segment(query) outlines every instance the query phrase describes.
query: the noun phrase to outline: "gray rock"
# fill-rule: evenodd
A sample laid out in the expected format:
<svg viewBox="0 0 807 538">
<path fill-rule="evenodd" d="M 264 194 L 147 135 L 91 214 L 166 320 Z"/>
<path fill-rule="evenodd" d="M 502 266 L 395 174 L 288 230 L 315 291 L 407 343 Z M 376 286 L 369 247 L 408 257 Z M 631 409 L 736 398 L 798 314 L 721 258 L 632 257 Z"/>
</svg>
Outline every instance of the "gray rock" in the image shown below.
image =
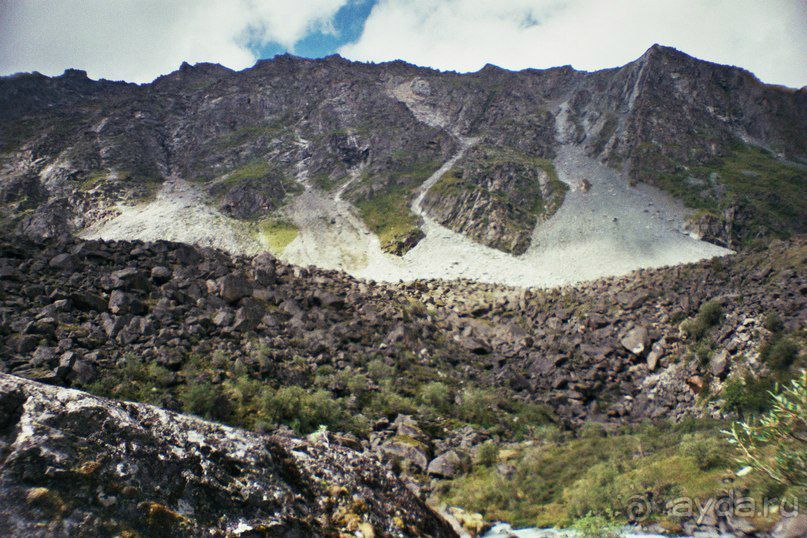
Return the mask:
<svg viewBox="0 0 807 538">
<path fill-rule="evenodd" d="M 115 290 L 110 294 L 110 298 L 108 306 L 110 312 L 120 315 L 128 313 L 138 315 L 145 313 L 147 309 L 144 303 L 139 298 L 132 294 L 124 292 L 120 290 Z"/>
<path fill-rule="evenodd" d="M 381 447 L 381 453 L 387 461 L 402 463 L 402 467 L 413 467 L 420 472 L 424 472 L 427 470 L 429 461 L 429 453 L 427 447 L 422 443 L 409 437 L 401 436 L 397 436 L 384 443 Z"/>
<path fill-rule="evenodd" d="M 54 366 L 56 359 L 55 349 L 52 347 L 42 345 L 37 347 L 30 362 L 33 367 L 45 367 Z"/>
<path fill-rule="evenodd" d="M 85 291 L 78 291 L 70 294 L 70 299 L 73 305 L 80 310 L 90 311 L 94 310 L 98 312 L 103 312 L 107 311 L 108 301 L 104 300 L 104 298 L 94 293 Z"/>
<path fill-rule="evenodd" d="M 237 303 L 240 299 L 251 296 L 252 292 L 252 286 L 249 281 L 243 273 L 234 273 L 223 277 L 218 281 L 219 296 L 227 302 L 232 304 Z"/>
<path fill-rule="evenodd" d="M 234 317 L 232 312 L 228 310 L 220 310 L 213 316 L 212 320 L 215 325 L 219 327 L 224 327 L 229 326 L 232 324 Z"/>
<path fill-rule="evenodd" d="M 648 368 L 650 371 L 654 371 L 656 368 L 660 359 L 664 356 L 666 344 L 666 340 L 663 339 L 653 344 L 651 350 L 646 359 Z"/>
<path fill-rule="evenodd" d="M 713 355 L 710 360 L 710 369 L 712 374 L 717 377 L 722 378 L 727 374 L 729 369 L 730 355 L 726 349 L 722 349 L 714 354 Z"/>
<path fill-rule="evenodd" d="M 150 274 L 151 278 L 156 284 L 161 285 L 171 280 L 173 273 L 170 269 L 164 266 L 157 266 L 152 268 Z"/>
<path fill-rule="evenodd" d="M 5 536 L 43 537 L 68 535 L 76 528 L 91 536 L 112 534 L 109 529 L 124 529 L 142 536 L 191 536 L 226 535 L 236 527 L 249 534 L 264 535 L 269 524 L 270 534 L 280 536 L 331 536 L 339 533 L 340 526 L 329 522 L 334 509 L 360 502 L 363 521 L 381 535 L 455 537 L 453 530 L 372 457 L 328 441 L 327 436 L 306 441 L 280 434 L 270 436 L 236 429 L 141 404 L 116 402 L 11 376 L 0 374 L 0 414 L 4 434 L 0 440 L 4 458 L 0 473 L 0 533 Z M 336 491 L 323 484 L 323 475 L 342 488 Z M 187 492 L 178 499 L 176 491 Z"/>
<path fill-rule="evenodd" d="M 71 272 L 75 270 L 77 265 L 75 258 L 71 255 L 67 253 L 63 253 L 55 256 L 49 261 L 49 267 L 60 269 L 66 272 Z"/>
<path fill-rule="evenodd" d="M 112 272 L 110 276 L 110 287 L 114 289 L 119 289 L 145 291 L 149 289 L 148 279 L 144 273 L 138 269 L 133 267 L 129 267 Z"/>
<path fill-rule="evenodd" d="M 642 355 L 648 348 L 650 344 L 650 340 L 648 332 L 646 328 L 642 326 L 631 329 L 620 340 L 621 345 L 635 355 Z"/>
<path fill-rule="evenodd" d="M 454 478 L 464 473 L 468 470 L 468 465 L 469 461 L 467 457 L 463 457 L 454 450 L 449 450 L 432 460 L 429 464 L 427 470 L 428 474 L 438 477 L 447 478 Z"/>
<path fill-rule="evenodd" d="M 784 518 L 779 521 L 772 530 L 771 534 L 772 538 L 804 538 L 807 534 L 807 514 L 798 514 L 791 517 Z"/>
</svg>

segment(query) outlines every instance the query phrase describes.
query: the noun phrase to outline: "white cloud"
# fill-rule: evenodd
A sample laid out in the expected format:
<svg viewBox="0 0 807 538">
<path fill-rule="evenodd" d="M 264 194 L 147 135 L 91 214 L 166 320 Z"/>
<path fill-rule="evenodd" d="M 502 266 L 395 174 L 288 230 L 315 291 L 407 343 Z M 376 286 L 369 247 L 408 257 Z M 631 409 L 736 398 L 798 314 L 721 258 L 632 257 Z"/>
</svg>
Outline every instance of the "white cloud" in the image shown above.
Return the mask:
<svg viewBox="0 0 807 538">
<path fill-rule="evenodd" d="M 290 49 L 310 31 L 330 31 L 333 16 L 348 0 L 20 0 L 12 2 L 0 1 L 0 74 L 36 70 L 49 75 L 59 74 L 67 67 L 86 69 L 91 77 L 144 82 L 176 69 L 184 60 L 192 63 L 204 61 L 217 62 L 235 69 L 251 66 L 257 58 L 251 46 L 275 42 Z"/>
<path fill-rule="evenodd" d="M 638 57 L 654 42 L 672 46 L 702 59 L 745 67 L 767 82 L 799 87 L 807 83 L 807 2 L 779 0 L 570 0 L 382 0 L 373 9 L 358 42 L 341 47 L 340 53 L 349 58 L 366 61 L 386 61 L 400 58 L 416 64 L 449 70 L 474 71 L 489 62 L 509 69 L 540 68 L 570 64 L 579 69 L 591 70 L 622 65 Z"/>
</svg>

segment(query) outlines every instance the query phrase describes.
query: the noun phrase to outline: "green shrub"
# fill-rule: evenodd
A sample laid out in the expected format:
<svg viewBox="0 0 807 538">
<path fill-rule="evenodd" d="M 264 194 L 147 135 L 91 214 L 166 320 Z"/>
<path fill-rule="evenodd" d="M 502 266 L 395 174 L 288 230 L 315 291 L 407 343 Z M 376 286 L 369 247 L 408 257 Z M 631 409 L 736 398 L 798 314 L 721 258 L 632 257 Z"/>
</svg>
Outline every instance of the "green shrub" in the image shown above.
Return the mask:
<svg viewBox="0 0 807 538">
<path fill-rule="evenodd" d="M 497 423 L 500 414 L 498 410 L 499 398 L 494 392 L 487 390 L 475 388 L 468 388 L 463 391 L 458 411 L 459 417 L 464 421 L 486 427 L 492 426 Z"/>
<path fill-rule="evenodd" d="M 687 320 L 681 324 L 681 328 L 688 339 L 697 341 L 701 339 L 708 333 L 711 328 L 715 326 L 720 322 L 722 315 L 722 307 L 718 301 L 708 301 L 702 304 L 697 315 L 693 318 Z"/>
<path fill-rule="evenodd" d="M 623 493 L 620 489 L 619 484 L 622 471 L 614 464 L 610 462 L 603 462 L 589 468 L 582 477 L 567 489 L 564 496 L 568 504 L 569 514 L 574 517 L 579 518 L 593 514 L 613 514 L 616 508 L 616 503 Z"/>
<path fill-rule="evenodd" d="M 328 391 L 320 390 L 310 393 L 300 386 L 286 386 L 274 391 L 264 391 L 259 405 L 262 413 L 271 423 L 288 425 L 299 433 L 304 434 L 310 433 L 316 430 L 321 426 L 336 426 L 342 424 L 344 420 L 344 412 L 338 401 L 334 399 Z"/>
<path fill-rule="evenodd" d="M 143 402 L 161 405 L 164 399 L 169 393 L 169 388 L 175 381 L 175 374 L 153 362 L 146 362 L 128 353 L 117 366 L 104 372 L 98 380 L 82 388 L 99 395 L 123 400 Z"/>
<path fill-rule="evenodd" d="M 225 394 L 221 385 L 211 383 L 207 381 L 192 381 L 182 387 L 179 394 L 185 411 L 207 419 L 222 421 L 228 421 L 232 415 L 232 406 L 230 401 Z"/>
<path fill-rule="evenodd" d="M 787 370 L 796 360 L 800 351 L 799 346 L 796 342 L 786 336 L 780 334 L 776 334 L 769 340 L 762 345 L 760 349 L 760 358 L 774 370 L 783 371 Z"/>
<path fill-rule="evenodd" d="M 577 531 L 581 538 L 617 538 L 621 535 L 619 531 L 619 527 L 606 517 L 589 514 L 578 519 L 571 525 L 571 529 Z"/>
<path fill-rule="evenodd" d="M 424 405 L 443 413 L 450 411 L 453 401 L 453 395 L 451 390 L 448 386 L 441 382 L 430 382 L 421 386 L 418 392 L 418 401 Z"/>
<path fill-rule="evenodd" d="M 372 398 L 369 407 L 376 415 L 382 415 L 390 419 L 400 414 L 414 414 L 417 410 L 414 402 L 409 398 L 399 394 L 391 388 L 389 384 L 380 389 Z"/>
<path fill-rule="evenodd" d="M 374 359 L 367 364 L 367 372 L 372 379 L 378 382 L 394 378 L 397 372 L 395 366 L 386 364 L 382 359 Z"/>
<path fill-rule="evenodd" d="M 702 305 L 699 310 L 698 316 L 704 324 L 710 327 L 717 325 L 721 319 L 722 313 L 722 308 L 719 302 L 712 300 L 713 301 L 708 301 Z"/>
<path fill-rule="evenodd" d="M 767 314 L 763 321 L 764 328 L 773 333 L 777 333 L 782 331 L 784 327 L 783 323 L 777 314 L 772 312 Z"/>
<path fill-rule="evenodd" d="M 475 463 L 482 466 L 489 467 L 494 465 L 498 462 L 499 449 L 498 445 L 492 441 L 487 441 L 478 447 L 475 457 Z"/>
<path fill-rule="evenodd" d="M 749 373 L 744 378 L 736 377 L 729 379 L 724 386 L 722 395 L 723 401 L 723 410 L 743 416 L 759 414 L 767 410 L 770 404 L 769 391 L 774 388 L 774 381 L 766 377 L 756 379 Z"/>
<path fill-rule="evenodd" d="M 807 487 L 807 371 L 802 371 L 800 378 L 795 379 L 787 386 L 772 397 L 771 410 L 757 421 L 752 423 L 738 422 L 726 433 L 732 443 L 739 447 L 741 452 L 740 463 L 756 469 L 783 486 L 794 486 L 804 492 Z"/>
<path fill-rule="evenodd" d="M 722 440 L 714 436 L 708 436 L 702 433 L 697 433 L 693 434 L 686 434 L 683 438 L 678 448 L 679 454 L 686 457 L 691 457 L 694 461 L 697 467 L 702 471 L 725 466 L 728 462 L 727 456 L 728 448 Z"/>
</svg>

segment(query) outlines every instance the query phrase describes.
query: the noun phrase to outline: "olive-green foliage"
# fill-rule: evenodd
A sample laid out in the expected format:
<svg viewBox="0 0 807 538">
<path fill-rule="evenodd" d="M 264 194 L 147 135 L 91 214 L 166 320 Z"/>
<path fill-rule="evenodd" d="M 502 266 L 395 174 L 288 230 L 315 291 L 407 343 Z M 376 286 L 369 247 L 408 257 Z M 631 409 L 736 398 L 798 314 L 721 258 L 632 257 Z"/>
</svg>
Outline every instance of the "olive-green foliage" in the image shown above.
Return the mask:
<svg viewBox="0 0 807 538">
<path fill-rule="evenodd" d="M 146 363 L 134 356 L 127 353 L 116 367 L 107 374 L 85 387 L 89 391 L 104 396 L 124 400 L 137 401 L 156 404 L 161 404 L 175 378 L 174 374 L 168 370 L 154 363 Z"/>
<path fill-rule="evenodd" d="M 468 388 L 463 391 L 459 407 L 459 414 L 460 418 L 468 422 L 488 427 L 496 423 L 498 416 L 497 409 L 499 402 L 497 395 L 492 391 L 474 388 Z"/>
<path fill-rule="evenodd" d="M 259 398 L 259 410 L 273 424 L 285 424 L 302 433 L 309 433 L 315 431 L 320 426 L 343 427 L 345 422 L 344 411 L 337 400 L 333 398 L 330 392 L 323 390 L 317 390 L 311 393 L 298 386 L 280 387 L 277 391 L 266 390 L 262 391 Z"/>
<path fill-rule="evenodd" d="M 570 528 L 578 532 L 581 538 L 617 538 L 621 535 L 619 531 L 619 526 L 614 524 L 609 518 L 602 516 L 589 514 L 575 521 Z"/>
<path fill-rule="evenodd" d="M 78 185 L 78 189 L 82 191 L 90 191 L 103 184 L 107 181 L 111 181 L 113 177 L 115 182 L 123 187 L 126 191 L 131 193 L 132 197 L 131 200 L 135 202 L 145 202 L 153 200 L 162 182 L 161 179 L 145 173 L 137 173 L 126 170 L 94 170 L 87 172 L 82 181 Z"/>
<path fill-rule="evenodd" d="M 286 246 L 296 238 L 299 232 L 298 228 L 291 222 L 285 219 L 267 218 L 257 223 L 257 235 L 260 242 L 272 253 L 276 255 L 282 253 Z"/>
<path fill-rule="evenodd" d="M 236 184 L 243 181 L 253 179 L 262 179 L 273 173 L 274 169 L 272 165 L 266 161 L 257 160 L 245 164 L 232 170 L 225 176 L 224 181 L 227 184 Z"/>
<path fill-rule="evenodd" d="M 496 464 L 498 460 L 499 450 L 498 444 L 493 441 L 487 441 L 480 446 L 477 450 L 475 461 L 476 464 L 482 466 L 489 467 Z"/>
<path fill-rule="evenodd" d="M 760 347 L 760 358 L 773 369 L 777 371 L 787 371 L 795 362 L 799 355 L 800 349 L 799 344 L 793 339 L 780 333 L 774 335 Z"/>
<path fill-rule="evenodd" d="M 701 305 L 697 315 L 693 318 L 689 319 L 682 323 L 681 328 L 688 339 L 697 341 L 703 338 L 709 331 L 713 327 L 719 323 L 722 315 L 722 308 L 719 302 L 715 301 L 709 301 Z"/>
<path fill-rule="evenodd" d="M 775 384 L 774 380 L 768 377 L 754 377 L 751 373 L 742 377 L 738 376 L 730 378 L 724 386 L 722 396 L 724 410 L 744 416 L 759 414 L 767 410 L 770 404 L 769 392 L 773 389 Z"/>
<path fill-rule="evenodd" d="M 521 182 L 517 184 L 519 188 L 514 192 L 509 193 L 501 190 L 485 191 L 484 194 L 502 202 L 503 206 L 513 213 L 512 219 L 530 218 L 532 223 L 536 217 L 552 215 L 560 206 L 568 189 L 567 185 L 558 179 L 557 173 L 551 160 L 528 155 L 517 150 L 486 147 L 475 150 L 476 158 L 468 157 L 474 166 L 479 167 L 481 176 L 489 175 L 494 169 L 503 165 L 518 166 L 528 169 L 540 169 L 549 176 L 549 198 L 544 200 L 540 186 L 537 181 Z M 444 196 L 468 191 L 483 190 L 482 186 L 470 179 L 466 179 L 462 169 L 460 165 L 447 172 L 431 187 L 430 196 Z"/>
<path fill-rule="evenodd" d="M 730 442 L 739 448 L 741 454 L 738 461 L 763 473 L 777 483 L 787 486 L 793 486 L 798 494 L 803 497 L 807 492 L 807 371 L 802 371 L 801 375 L 780 390 L 776 389 L 772 399 L 770 411 L 756 421 L 750 422 L 738 422 L 727 432 Z"/>
<path fill-rule="evenodd" d="M 277 386 L 257 373 L 266 367 L 265 351 L 257 345 L 252 367 L 247 367 L 240 359 L 234 361 L 221 351 L 209 355 L 193 354 L 188 356 L 176 374 L 154 363 L 128 356 L 119 366 L 105 370 L 100 380 L 85 388 L 92 392 L 112 397 L 154 403 L 232 425 L 262 430 L 285 424 L 303 435 L 321 427 L 363 435 L 369 431 L 370 421 L 384 417 L 391 420 L 400 414 L 416 415 L 426 429 L 434 428 L 435 420 L 454 425 L 465 422 L 491 427 L 491 431 L 511 437 L 522 437 L 536 431 L 554 418 L 544 406 L 513 400 L 511 395 L 468 386 L 460 392 L 461 405 L 455 405 L 456 393 L 448 383 L 432 381 L 432 370 L 413 365 L 407 353 L 402 352 L 396 360 L 373 358 L 363 368 L 353 367 L 337 369 L 328 364 L 313 368 L 301 359 L 292 361 L 285 366 L 300 373 L 300 384 Z M 399 368 L 406 369 L 407 375 L 401 376 Z"/>
<path fill-rule="evenodd" d="M 626 507 L 621 504 L 634 495 L 651 493 L 662 506 L 665 501 L 680 496 L 706 497 L 721 490 L 732 448 L 720 433 L 719 423 L 688 421 L 677 425 L 664 423 L 631 427 L 605 434 L 601 428 L 589 428 L 590 434 L 573 438 L 561 437 L 518 449 L 516 455 L 508 457 L 506 463 L 514 468 L 512 475 L 505 477 L 495 467 L 477 460 L 470 474 L 452 481 L 445 486 L 444 500 L 470 510 L 480 511 L 489 519 L 498 519 L 525 526 L 568 525 L 571 521 L 588 516 L 600 516 L 609 520 L 624 521 Z M 743 486 L 745 479 L 737 479 Z"/>
<path fill-rule="evenodd" d="M 208 381 L 198 381 L 183 386 L 180 392 L 180 397 L 185 411 L 207 419 L 225 422 L 231 418 L 232 412 L 232 405 L 221 385 L 214 384 Z"/>
<path fill-rule="evenodd" d="M 451 389 L 445 384 L 441 382 L 430 382 L 421 386 L 418 395 L 419 402 L 440 412 L 445 413 L 449 412 L 453 401 L 453 394 Z"/>
<path fill-rule="evenodd" d="M 409 208 L 417 188 L 439 167 L 439 163 L 431 162 L 407 162 L 411 156 L 401 155 L 400 169 L 381 181 L 381 188 L 376 188 L 369 195 L 353 200 L 363 221 L 367 224 L 368 228 L 378 236 L 382 249 L 388 250 L 397 242 L 417 232 L 420 224 L 419 219 Z M 381 178 L 366 176 L 359 181 L 360 184 L 372 183 L 379 184 Z"/>
<path fill-rule="evenodd" d="M 720 438 L 700 432 L 685 434 L 681 440 L 679 446 L 679 454 L 683 456 L 689 456 L 693 458 L 697 467 L 701 470 L 704 471 L 718 467 L 724 467 L 729 464 L 729 460 L 726 456 L 727 453 L 725 445 Z"/>
<path fill-rule="evenodd" d="M 220 149 L 226 149 L 238 146 L 245 143 L 254 143 L 256 139 L 265 138 L 281 138 L 289 133 L 287 120 L 282 119 L 260 124 L 249 125 L 224 133 L 216 139 L 215 144 Z"/>
<path fill-rule="evenodd" d="M 418 217 L 410 209 L 410 191 L 404 187 L 395 186 L 384 189 L 382 193 L 357 201 L 356 206 L 362 219 L 379 238 L 382 248 L 388 248 L 392 246 L 398 241 L 405 238 L 419 227 Z"/>
<path fill-rule="evenodd" d="M 784 327 L 783 323 L 780 317 L 775 312 L 771 312 L 766 315 L 763 321 L 763 327 L 769 331 L 773 333 L 777 333 L 782 331 Z"/>
</svg>

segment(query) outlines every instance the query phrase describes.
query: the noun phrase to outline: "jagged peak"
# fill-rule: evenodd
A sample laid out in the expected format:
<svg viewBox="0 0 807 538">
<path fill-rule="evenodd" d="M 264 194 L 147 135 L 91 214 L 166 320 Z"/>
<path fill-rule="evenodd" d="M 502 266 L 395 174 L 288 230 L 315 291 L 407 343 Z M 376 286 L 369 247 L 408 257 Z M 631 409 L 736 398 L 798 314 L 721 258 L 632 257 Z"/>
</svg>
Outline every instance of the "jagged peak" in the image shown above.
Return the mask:
<svg viewBox="0 0 807 538">
<path fill-rule="evenodd" d="M 81 79 L 87 79 L 89 78 L 86 70 L 77 69 L 71 68 L 67 68 L 60 77 L 66 78 Z"/>
</svg>

